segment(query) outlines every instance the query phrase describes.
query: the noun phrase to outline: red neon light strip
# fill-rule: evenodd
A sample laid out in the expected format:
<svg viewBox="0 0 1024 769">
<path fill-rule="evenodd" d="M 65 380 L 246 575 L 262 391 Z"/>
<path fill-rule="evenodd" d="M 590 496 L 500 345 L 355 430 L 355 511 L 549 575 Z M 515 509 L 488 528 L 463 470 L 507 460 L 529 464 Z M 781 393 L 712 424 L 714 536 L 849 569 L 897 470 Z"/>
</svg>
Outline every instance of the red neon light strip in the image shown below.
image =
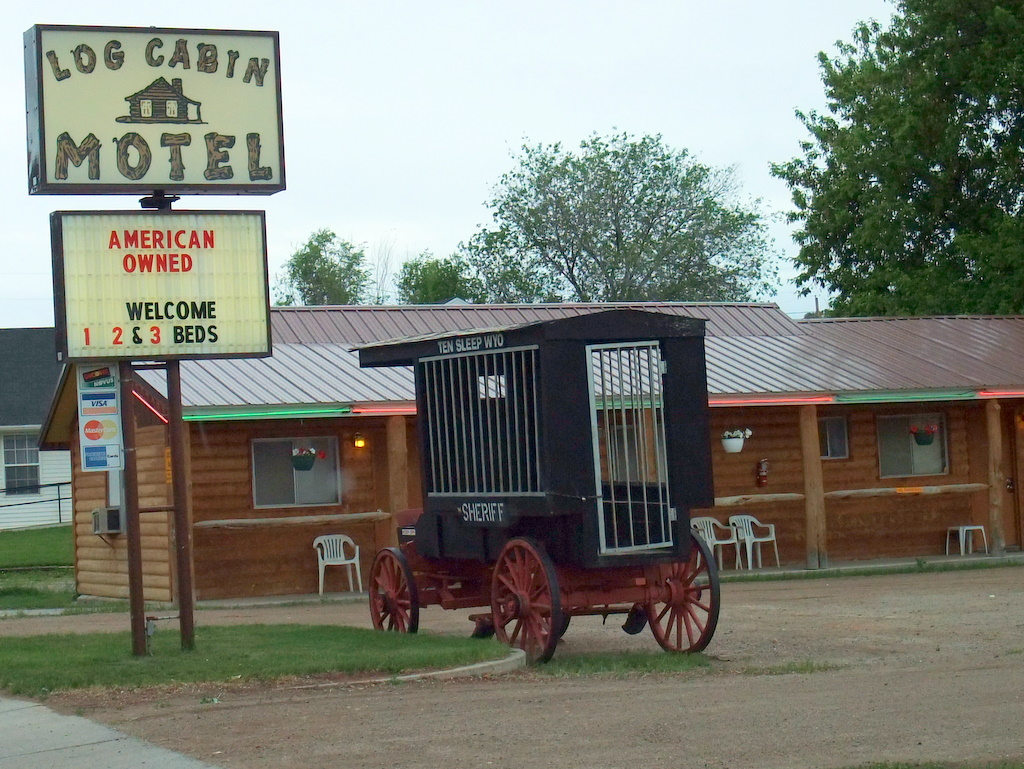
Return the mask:
<svg viewBox="0 0 1024 769">
<path fill-rule="evenodd" d="M 1019 390 L 1011 391 L 1002 391 L 982 390 L 978 392 L 978 396 L 983 398 L 1004 397 L 1024 397 L 1024 391 Z"/>
<path fill-rule="evenodd" d="M 351 413 L 356 414 L 387 414 L 394 415 L 407 414 L 411 415 L 416 414 L 416 409 L 411 407 L 405 408 L 352 408 Z"/>
<path fill-rule="evenodd" d="M 165 424 L 168 424 L 168 419 L 162 415 L 159 411 L 141 396 L 138 391 L 133 390 L 133 395 L 145 406 Z"/>
<path fill-rule="evenodd" d="M 757 405 L 792 404 L 835 403 L 835 396 L 807 396 L 809 397 L 748 399 L 721 399 L 713 398 L 709 399 L 709 405 L 717 406 L 722 405 Z"/>
</svg>

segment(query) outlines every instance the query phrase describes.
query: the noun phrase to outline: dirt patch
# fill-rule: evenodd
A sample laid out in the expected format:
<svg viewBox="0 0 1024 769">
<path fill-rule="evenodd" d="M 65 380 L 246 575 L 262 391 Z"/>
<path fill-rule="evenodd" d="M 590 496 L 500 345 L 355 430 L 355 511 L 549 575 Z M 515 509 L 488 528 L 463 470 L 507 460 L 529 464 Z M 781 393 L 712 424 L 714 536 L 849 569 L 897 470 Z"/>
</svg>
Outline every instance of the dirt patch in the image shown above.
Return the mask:
<svg viewBox="0 0 1024 769">
<path fill-rule="evenodd" d="M 78 712 L 138 737 L 224 767 L 518 767 L 525 765 L 572 767 L 632 767 L 658 764 L 689 767 L 842 767 L 877 761 L 981 761 L 1024 757 L 1020 725 L 1024 703 L 1024 568 L 725 585 L 719 630 L 708 650 L 712 669 L 684 675 L 556 680 L 535 671 L 484 679 L 390 685 L 362 685 L 326 677 L 288 680 L 272 685 L 240 684 L 191 686 L 118 692 L 77 692 L 51 697 L 47 704 L 65 712 Z M 365 605 L 345 603 L 197 612 L 197 625 L 292 622 L 370 626 Z M 555 657 L 602 651 L 659 649 L 649 632 L 628 637 L 613 619 L 575 618 Z M 17 619 L 0 621 L 0 635 L 127 629 L 124 614 Z M 472 627 L 465 614 L 433 608 L 423 611 L 421 630 L 466 635 Z"/>
</svg>

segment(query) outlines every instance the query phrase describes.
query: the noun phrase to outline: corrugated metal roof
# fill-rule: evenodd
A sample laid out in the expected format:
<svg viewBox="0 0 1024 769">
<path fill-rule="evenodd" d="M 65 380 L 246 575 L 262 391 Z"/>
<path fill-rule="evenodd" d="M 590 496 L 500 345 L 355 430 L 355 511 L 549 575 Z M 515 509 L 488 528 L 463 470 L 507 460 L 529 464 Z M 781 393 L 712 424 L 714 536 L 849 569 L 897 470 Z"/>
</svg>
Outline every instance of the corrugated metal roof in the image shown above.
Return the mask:
<svg viewBox="0 0 1024 769">
<path fill-rule="evenodd" d="M 372 403 L 414 400 L 413 376 L 410 368 L 360 369 L 357 355 L 342 345 L 275 345 L 273 357 L 256 359 L 189 360 L 181 363 L 183 409 L 213 407 Z M 166 393 L 164 373 L 159 370 L 143 370 L 138 373 L 160 391 Z"/>
<path fill-rule="evenodd" d="M 271 316 L 274 343 L 360 344 L 467 329 L 509 326 L 612 309 L 640 309 L 706 319 L 708 336 L 766 336 L 802 333 L 798 325 L 774 304 L 742 303 L 653 303 L 531 304 L 477 305 L 472 304 L 318 307 L 274 308 Z"/>
<path fill-rule="evenodd" d="M 709 392 L 714 396 L 804 395 L 947 389 L 1024 388 L 1024 318 L 977 317 L 792 321 L 773 305 L 620 304 L 616 305 L 531 305 L 408 307 L 274 308 L 272 315 L 275 343 L 272 358 L 189 361 L 182 362 L 183 401 L 186 409 L 307 404 L 359 404 L 409 402 L 414 399 L 412 372 L 407 368 L 359 369 L 357 354 L 349 349 L 356 344 L 441 331 L 514 324 L 626 306 L 708 319 L 710 328 L 706 343 Z M 163 392 L 162 374 L 155 371 L 139 372 Z"/>
<path fill-rule="evenodd" d="M 1024 316 L 946 316 L 921 318 L 818 319 L 798 322 L 800 326 L 824 344 L 861 359 L 859 374 L 867 389 L 968 388 L 1018 388 L 1024 385 Z"/>
</svg>

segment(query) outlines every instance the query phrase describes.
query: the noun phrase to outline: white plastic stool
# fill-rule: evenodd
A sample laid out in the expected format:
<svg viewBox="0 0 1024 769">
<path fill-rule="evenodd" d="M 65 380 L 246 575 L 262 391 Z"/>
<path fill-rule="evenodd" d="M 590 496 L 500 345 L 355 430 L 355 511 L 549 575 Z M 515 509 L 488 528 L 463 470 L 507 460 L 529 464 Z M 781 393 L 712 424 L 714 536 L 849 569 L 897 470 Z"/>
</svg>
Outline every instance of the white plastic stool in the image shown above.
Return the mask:
<svg viewBox="0 0 1024 769">
<path fill-rule="evenodd" d="M 973 532 L 980 531 L 983 538 L 984 550 L 987 555 L 989 553 L 985 528 L 983 525 L 962 525 L 948 527 L 946 538 L 946 554 L 949 555 L 949 544 L 951 535 L 956 535 L 958 539 L 960 551 L 960 555 L 973 552 Z"/>
</svg>

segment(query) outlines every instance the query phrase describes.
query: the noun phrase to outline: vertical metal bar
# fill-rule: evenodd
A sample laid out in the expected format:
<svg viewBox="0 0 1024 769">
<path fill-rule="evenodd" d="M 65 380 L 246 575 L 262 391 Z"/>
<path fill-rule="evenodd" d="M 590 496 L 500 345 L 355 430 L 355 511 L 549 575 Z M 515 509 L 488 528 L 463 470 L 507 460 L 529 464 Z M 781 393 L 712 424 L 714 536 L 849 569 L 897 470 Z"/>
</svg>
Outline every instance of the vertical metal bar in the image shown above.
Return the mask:
<svg viewBox="0 0 1024 769">
<path fill-rule="evenodd" d="M 505 427 L 504 432 L 504 442 L 506 446 L 505 459 L 505 466 L 503 472 L 503 491 L 512 492 L 517 490 L 513 481 L 513 469 L 512 465 L 513 457 L 512 447 L 510 442 L 512 434 L 510 408 L 510 399 L 515 391 L 514 386 L 510 387 L 509 371 L 514 353 L 503 353 L 502 358 L 502 366 L 501 381 L 503 385 L 503 393 L 504 397 L 502 401 Z"/>
<path fill-rule="evenodd" d="M 510 428 L 508 439 L 514 448 L 514 452 L 510 451 L 512 490 L 522 492 L 528 491 L 523 472 L 523 453 L 521 443 L 522 437 L 520 429 L 520 399 L 526 397 L 526 390 L 525 383 L 519 382 L 518 361 L 523 352 L 514 352 L 509 354 L 509 366 L 506 372 L 507 394 L 510 401 L 505 405 L 509 413 Z"/>
<path fill-rule="evenodd" d="M 431 405 L 432 413 L 428 425 L 435 438 L 436 449 L 431 450 L 433 455 L 429 459 L 433 468 L 432 477 L 435 491 L 443 493 L 448 492 L 451 481 L 451 468 L 449 424 L 449 413 L 445 405 L 446 391 L 443 375 L 443 360 L 433 360 L 426 364 L 429 377 L 427 400 Z"/>
<path fill-rule="evenodd" d="M 608 478 L 608 498 L 604 501 L 611 515 L 610 519 L 612 525 L 611 540 L 606 542 L 606 547 L 618 546 L 619 540 L 618 524 L 620 503 L 617 492 L 618 470 L 618 448 L 615 428 L 618 421 L 616 399 L 619 395 L 621 385 L 617 382 L 612 360 L 606 349 L 600 349 L 597 353 L 599 363 L 603 417 L 605 422 L 605 460 Z M 606 530 L 606 537 L 610 534 Z"/>
<path fill-rule="evenodd" d="M 435 408 L 439 413 L 435 418 L 435 424 L 443 436 L 444 448 L 443 467 L 438 475 L 439 492 L 450 493 L 454 490 L 453 465 L 453 456 L 454 426 L 452 421 L 451 394 L 444 377 L 446 365 L 446 361 L 442 359 L 431 362 L 434 370 L 433 379 L 436 388 L 435 397 Z"/>
<path fill-rule="evenodd" d="M 647 426 L 645 408 L 644 365 L 643 348 L 629 348 L 628 352 L 632 375 L 635 379 L 633 395 L 634 417 L 636 428 L 634 432 L 634 443 L 637 454 L 637 469 L 642 490 L 643 507 L 644 513 L 643 517 L 645 544 L 649 546 L 651 542 L 651 533 L 650 518 L 652 513 L 649 491 L 650 477 L 648 459 Z"/>
<path fill-rule="evenodd" d="M 434 413 L 433 420 L 430 424 L 437 432 L 444 444 L 441 450 L 442 456 L 436 458 L 437 468 L 435 487 L 434 491 L 440 493 L 448 492 L 450 483 L 451 464 L 450 455 L 449 416 L 447 409 L 443 406 L 446 390 L 446 384 L 443 379 L 443 361 L 439 360 L 429 361 L 431 375 L 429 380 L 433 390 L 425 394 L 426 399 L 431 402 Z"/>
<path fill-rule="evenodd" d="M 432 365 L 430 361 L 422 361 L 417 364 L 423 381 L 426 408 L 422 418 L 425 424 L 426 438 L 428 448 L 427 455 L 421 460 L 430 465 L 430 488 L 424 489 L 425 493 L 438 490 L 438 479 L 437 466 L 439 453 L 437 443 L 437 430 L 435 420 L 436 409 L 434 405 L 435 395 L 435 390 L 433 386 Z"/>
<path fill-rule="evenodd" d="M 537 374 L 539 354 L 537 349 L 532 349 L 531 354 L 531 393 L 532 407 L 529 414 L 533 445 L 530 478 L 532 491 L 539 491 L 542 483 L 540 463 L 541 453 L 540 449 L 539 420 L 539 391 Z"/>
<path fill-rule="evenodd" d="M 604 517 L 604 505 L 601 462 L 600 439 L 598 419 L 597 379 L 595 375 L 595 356 L 600 362 L 600 353 L 589 346 L 586 349 L 587 360 L 586 371 L 591 423 L 592 449 L 594 472 L 596 509 L 599 538 L 599 548 L 602 553 L 607 549 L 607 541 Z"/>
<path fill-rule="evenodd" d="M 461 434 L 460 436 L 461 420 L 456 419 L 456 409 L 458 405 L 458 391 L 457 384 L 453 371 L 453 359 L 445 359 L 441 361 L 442 376 L 447 376 L 447 382 L 443 390 L 443 406 L 450 416 L 451 422 L 451 431 L 452 461 L 449 471 L 450 492 L 464 491 L 464 463 L 462 457 Z"/>
<path fill-rule="evenodd" d="M 449 410 L 445 403 L 447 396 L 446 384 L 443 379 L 443 360 L 434 360 L 427 363 L 430 375 L 429 382 L 430 390 L 427 397 L 433 411 L 428 425 L 436 437 L 437 446 L 429 460 L 434 468 L 433 476 L 434 490 L 440 493 L 450 492 L 451 480 L 451 443 L 449 423 Z"/>
<path fill-rule="evenodd" d="M 182 408 L 180 362 L 174 359 L 166 364 L 168 402 L 169 411 L 168 423 L 171 458 L 177 581 L 177 591 L 181 648 L 187 651 L 195 649 L 194 628 L 194 592 L 192 547 L 190 477 L 190 458 L 187 452 L 185 425 L 182 418 Z"/>
<path fill-rule="evenodd" d="M 470 398 L 467 368 L 465 358 L 459 357 L 454 360 L 457 381 L 460 389 L 459 394 L 461 408 L 463 412 L 462 426 L 464 435 L 464 444 L 466 475 L 466 485 L 465 492 L 476 492 L 478 480 L 475 462 L 475 429 L 473 424 L 472 405 Z"/>
<path fill-rule="evenodd" d="M 461 455 L 461 460 L 458 464 L 462 476 L 460 480 L 460 493 L 467 493 L 472 490 L 471 473 L 471 458 L 469 448 L 470 439 L 469 434 L 468 420 L 461 369 L 461 358 L 452 358 L 450 368 L 453 386 L 453 397 L 459 408 L 459 448 Z"/>
<path fill-rule="evenodd" d="M 485 398 L 481 402 L 481 406 L 485 410 L 488 427 L 488 434 L 487 449 L 489 481 L 487 490 L 492 493 L 497 493 L 500 489 L 497 479 L 497 460 L 500 453 L 500 441 L 497 431 L 496 397 L 491 397 L 490 387 L 495 384 L 493 371 L 494 357 L 493 353 L 479 356 L 482 364 L 483 374 L 482 380 Z"/>
<path fill-rule="evenodd" d="M 658 470 L 659 486 L 663 508 L 663 523 L 666 534 L 664 541 L 671 544 L 674 540 L 674 530 L 671 524 L 671 500 L 667 474 L 668 470 L 666 425 L 665 418 L 664 385 L 662 374 L 662 358 L 660 345 L 656 344 L 652 347 L 656 354 L 655 367 L 652 373 L 652 397 L 656 397 L 657 410 L 653 413 L 658 417 L 654 427 L 656 433 L 657 449 L 656 461 Z"/>
<path fill-rule="evenodd" d="M 127 549 L 130 621 L 133 656 L 144 656 L 147 652 L 142 565 L 138 478 L 137 473 L 137 445 L 133 388 L 133 373 L 130 361 L 120 361 L 119 365 L 122 418 L 122 429 L 124 440 L 124 489 L 122 508 L 125 518 Z"/>
<path fill-rule="evenodd" d="M 472 400 L 474 432 L 478 439 L 478 446 L 475 454 L 479 462 L 478 492 L 486 492 L 490 489 L 487 474 L 487 456 L 488 450 L 487 427 L 484 409 L 486 403 L 480 391 L 481 384 L 480 363 L 480 356 L 468 356 L 466 365 L 471 369 L 469 381 L 474 392 Z"/>
<path fill-rule="evenodd" d="M 629 408 L 628 401 L 631 395 L 629 391 L 628 370 L 624 371 L 622 347 L 615 347 L 609 354 L 613 356 L 618 379 L 620 396 L 618 408 L 618 416 L 619 422 L 623 427 L 622 447 L 626 460 L 627 470 L 626 474 L 625 493 L 626 518 L 628 537 L 628 546 L 635 544 L 632 510 L 633 504 L 633 493 L 628 464 L 628 437 L 627 432 Z"/>
</svg>

